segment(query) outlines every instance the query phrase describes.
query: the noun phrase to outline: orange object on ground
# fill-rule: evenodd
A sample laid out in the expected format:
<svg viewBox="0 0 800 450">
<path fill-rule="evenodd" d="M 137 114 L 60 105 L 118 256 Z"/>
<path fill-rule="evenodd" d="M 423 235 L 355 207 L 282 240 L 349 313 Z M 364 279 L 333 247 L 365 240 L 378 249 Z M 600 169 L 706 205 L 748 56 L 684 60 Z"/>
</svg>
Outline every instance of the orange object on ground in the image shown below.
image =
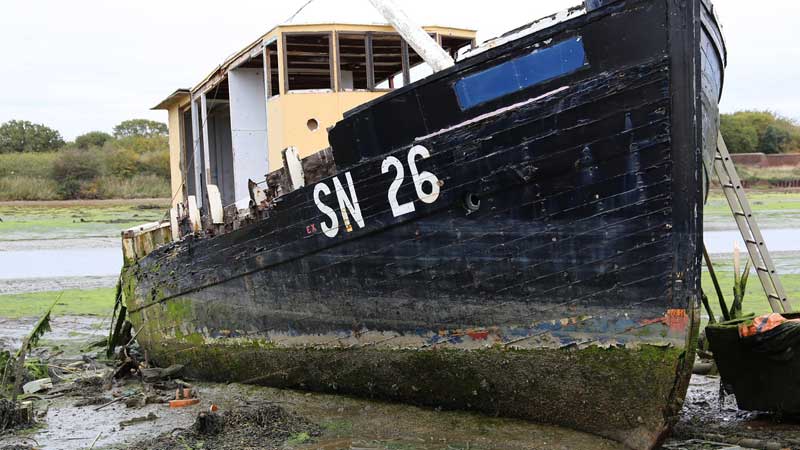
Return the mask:
<svg viewBox="0 0 800 450">
<path fill-rule="evenodd" d="M 190 406 L 200 403 L 200 399 L 184 399 L 180 400 L 171 400 L 169 403 L 170 408 L 178 408 Z"/>
<path fill-rule="evenodd" d="M 774 313 L 757 317 L 751 322 L 742 323 L 739 327 L 739 337 L 750 337 L 758 334 L 767 332 L 777 327 L 786 322 L 800 322 L 800 319 L 789 320 L 777 313 Z"/>
<path fill-rule="evenodd" d="M 209 409 L 211 413 L 212 412 L 217 412 L 219 409 L 218 405 L 212 404 Z"/>
</svg>

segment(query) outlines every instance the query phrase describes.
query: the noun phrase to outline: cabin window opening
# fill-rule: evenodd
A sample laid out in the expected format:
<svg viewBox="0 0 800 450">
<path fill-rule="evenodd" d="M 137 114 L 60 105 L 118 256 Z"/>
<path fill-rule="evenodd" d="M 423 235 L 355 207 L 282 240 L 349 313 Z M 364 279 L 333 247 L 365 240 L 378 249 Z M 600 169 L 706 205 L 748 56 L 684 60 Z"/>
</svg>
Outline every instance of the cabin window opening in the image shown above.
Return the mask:
<svg viewBox="0 0 800 450">
<path fill-rule="evenodd" d="M 266 84 L 267 98 L 271 98 L 280 94 L 278 47 L 277 41 L 266 46 L 264 52 L 264 59 L 265 65 L 264 69 L 266 74 Z"/>
<path fill-rule="evenodd" d="M 345 34 L 338 34 L 337 38 L 338 42 L 339 73 L 340 85 L 340 91 L 348 91 L 367 90 L 371 89 L 370 76 L 371 60 L 368 50 L 368 40 L 367 35 Z"/>
<path fill-rule="evenodd" d="M 404 43 L 400 36 L 395 34 L 376 34 L 372 35 L 372 47 L 374 74 L 376 89 L 383 90 L 388 90 L 400 87 L 398 84 L 402 85 L 402 76 L 404 68 L 403 51 Z"/>
<path fill-rule="evenodd" d="M 474 74 L 466 76 L 455 83 L 454 89 L 462 110 L 466 110 L 482 104 L 556 78 L 573 73 L 586 65 L 586 58 L 583 43 L 580 37 L 577 37 L 562 41 L 543 49 L 537 49 L 527 54 Z"/>
<path fill-rule="evenodd" d="M 422 79 L 434 73 L 433 69 L 427 64 L 419 54 L 398 35 L 387 35 L 373 38 L 373 50 L 376 86 L 379 89 L 394 89 L 399 88 Z M 471 41 L 456 38 L 448 41 L 448 45 L 455 45 L 456 47 L 445 49 L 451 54 Z M 435 34 L 431 34 L 432 38 L 438 42 L 439 37 Z"/>
<path fill-rule="evenodd" d="M 331 68 L 331 33 L 318 34 L 292 34 L 284 34 L 284 65 L 286 73 L 286 92 L 329 90 L 333 90 L 333 76 Z"/>
<path fill-rule="evenodd" d="M 472 39 L 468 38 L 454 36 L 450 36 L 439 34 L 438 37 L 440 44 L 454 60 L 458 61 L 464 54 L 476 46 L 476 42 Z"/>
</svg>

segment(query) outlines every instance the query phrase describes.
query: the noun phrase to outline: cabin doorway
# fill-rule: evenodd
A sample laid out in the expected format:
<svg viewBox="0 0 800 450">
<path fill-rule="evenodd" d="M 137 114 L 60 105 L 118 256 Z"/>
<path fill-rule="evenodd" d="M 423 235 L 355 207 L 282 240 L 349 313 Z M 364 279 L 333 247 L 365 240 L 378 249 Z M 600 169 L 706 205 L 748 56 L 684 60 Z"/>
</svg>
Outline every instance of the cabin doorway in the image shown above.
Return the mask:
<svg viewBox="0 0 800 450">
<path fill-rule="evenodd" d="M 191 107 L 183 111 L 181 116 L 182 124 L 181 155 L 181 163 L 182 177 L 185 183 L 185 196 L 197 196 L 196 179 L 195 162 L 194 133 Z"/>
<path fill-rule="evenodd" d="M 208 133 L 210 178 L 209 183 L 217 186 L 220 190 L 222 205 L 226 207 L 235 203 L 235 189 L 233 165 L 233 150 L 231 136 L 231 122 L 230 105 L 227 100 L 215 100 L 208 103 L 207 124 Z"/>
</svg>

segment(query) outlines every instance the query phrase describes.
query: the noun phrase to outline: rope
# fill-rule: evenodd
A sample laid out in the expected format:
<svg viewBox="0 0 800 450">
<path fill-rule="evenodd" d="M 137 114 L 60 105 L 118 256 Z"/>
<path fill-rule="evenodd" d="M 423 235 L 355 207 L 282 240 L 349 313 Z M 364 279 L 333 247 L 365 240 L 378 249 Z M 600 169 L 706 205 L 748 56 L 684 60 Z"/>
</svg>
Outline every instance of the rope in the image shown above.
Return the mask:
<svg viewBox="0 0 800 450">
<path fill-rule="evenodd" d="M 286 23 L 290 22 L 296 18 L 305 8 L 311 4 L 314 0 L 309 0 L 304 4 L 293 14 L 286 20 Z"/>
</svg>

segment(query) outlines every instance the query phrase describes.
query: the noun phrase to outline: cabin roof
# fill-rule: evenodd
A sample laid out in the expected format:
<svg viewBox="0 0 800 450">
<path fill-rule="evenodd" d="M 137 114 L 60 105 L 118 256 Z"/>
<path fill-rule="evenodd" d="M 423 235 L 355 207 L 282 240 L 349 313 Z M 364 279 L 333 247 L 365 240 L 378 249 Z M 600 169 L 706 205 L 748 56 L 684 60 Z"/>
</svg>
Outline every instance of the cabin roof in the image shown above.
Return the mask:
<svg viewBox="0 0 800 450">
<path fill-rule="evenodd" d="M 340 28 L 357 29 L 363 28 L 364 31 L 374 31 L 378 26 L 383 31 L 394 31 L 393 27 L 385 22 L 381 23 L 355 23 L 342 21 L 338 22 L 333 21 L 312 23 L 302 23 L 298 20 L 293 20 L 274 27 L 254 41 L 229 57 L 219 65 L 190 90 L 192 94 L 201 89 L 208 83 L 229 70 L 236 67 L 244 61 L 255 56 L 255 52 L 260 52 L 262 43 L 267 43 L 275 38 L 278 33 L 297 31 L 311 32 L 316 31 L 335 31 Z M 463 28 L 433 25 L 426 25 L 424 29 L 432 32 L 449 33 L 461 35 L 468 35 L 474 38 L 477 30 Z"/>
<path fill-rule="evenodd" d="M 150 109 L 153 110 L 166 110 L 170 108 L 173 104 L 178 103 L 182 103 L 190 98 L 191 94 L 190 89 L 186 88 L 181 88 L 183 89 L 178 89 L 163 100 L 157 105 Z"/>
</svg>

